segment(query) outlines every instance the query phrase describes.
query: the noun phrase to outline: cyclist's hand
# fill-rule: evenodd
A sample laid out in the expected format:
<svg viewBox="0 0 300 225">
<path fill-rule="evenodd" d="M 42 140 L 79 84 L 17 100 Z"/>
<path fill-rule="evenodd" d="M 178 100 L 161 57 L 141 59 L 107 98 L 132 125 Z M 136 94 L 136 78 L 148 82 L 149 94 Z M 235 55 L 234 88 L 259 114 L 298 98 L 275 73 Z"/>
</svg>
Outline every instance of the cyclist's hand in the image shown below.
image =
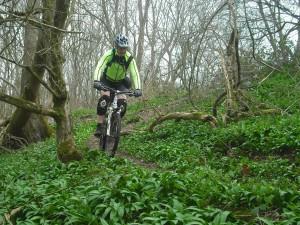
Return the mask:
<svg viewBox="0 0 300 225">
<path fill-rule="evenodd" d="M 134 89 L 134 95 L 135 97 L 139 97 L 142 96 L 142 91 L 140 89 L 136 89 L 135 91 Z"/>
<path fill-rule="evenodd" d="M 102 86 L 100 82 L 100 81 L 95 80 L 94 83 L 93 87 L 97 89 L 97 90 L 101 90 Z"/>
</svg>

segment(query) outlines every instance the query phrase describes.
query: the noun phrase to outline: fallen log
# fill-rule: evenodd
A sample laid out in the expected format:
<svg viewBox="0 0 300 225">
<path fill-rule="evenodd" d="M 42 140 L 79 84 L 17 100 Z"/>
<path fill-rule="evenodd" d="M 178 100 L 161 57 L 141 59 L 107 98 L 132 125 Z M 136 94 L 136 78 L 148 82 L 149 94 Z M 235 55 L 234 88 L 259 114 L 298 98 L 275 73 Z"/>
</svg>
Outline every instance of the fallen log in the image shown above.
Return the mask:
<svg viewBox="0 0 300 225">
<path fill-rule="evenodd" d="M 171 113 L 166 115 L 162 115 L 159 117 L 150 125 L 149 130 L 151 132 L 153 132 L 155 127 L 156 126 L 167 120 L 173 120 L 171 119 L 180 120 L 197 120 L 210 123 L 210 124 L 212 127 L 216 127 L 217 125 L 217 120 L 214 116 L 205 114 L 201 112 L 174 112 L 176 113 Z"/>
</svg>

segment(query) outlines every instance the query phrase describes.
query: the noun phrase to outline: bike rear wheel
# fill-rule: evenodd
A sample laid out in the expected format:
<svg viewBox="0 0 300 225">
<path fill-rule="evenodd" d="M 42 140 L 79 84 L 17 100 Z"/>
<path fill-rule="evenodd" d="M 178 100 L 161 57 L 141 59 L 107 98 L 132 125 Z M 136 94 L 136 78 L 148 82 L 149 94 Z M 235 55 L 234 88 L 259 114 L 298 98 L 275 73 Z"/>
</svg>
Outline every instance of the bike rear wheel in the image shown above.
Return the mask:
<svg viewBox="0 0 300 225">
<path fill-rule="evenodd" d="M 119 113 L 114 113 L 112 116 L 111 120 L 110 129 L 110 133 L 109 135 L 105 135 L 103 141 L 104 141 L 105 151 L 110 155 L 108 156 L 114 157 L 115 154 L 118 147 L 120 137 L 121 125 L 121 118 Z"/>
</svg>

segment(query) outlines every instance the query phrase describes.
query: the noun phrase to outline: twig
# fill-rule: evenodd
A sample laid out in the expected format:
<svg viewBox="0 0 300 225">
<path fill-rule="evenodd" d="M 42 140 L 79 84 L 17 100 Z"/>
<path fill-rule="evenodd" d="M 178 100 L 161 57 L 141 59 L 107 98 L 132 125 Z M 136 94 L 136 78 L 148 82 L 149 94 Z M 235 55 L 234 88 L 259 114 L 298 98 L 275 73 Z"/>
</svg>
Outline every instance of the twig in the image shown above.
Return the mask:
<svg viewBox="0 0 300 225">
<path fill-rule="evenodd" d="M 257 61 L 257 62 L 262 64 L 277 71 L 282 72 L 280 69 L 274 67 L 274 66 L 267 64 L 267 63 L 257 59 L 255 55 L 255 42 L 253 34 L 251 29 L 250 26 L 247 14 L 245 0 L 243 0 L 244 6 L 244 11 L 246 20 L 247 28 L 248 28 L 252 43 L 252 55 L 253 59 Z"/>
<path fill-rule="evenodd" d="M 15 85 L 5 79 L 1 77 L 0 78 L 1 80 L 12 87 L 19 96 L 19 93 Z"/>
<path fill-rule="evenodd" d="M 275 70 L 274 71 L 274 68 L 269 74 L 258 83 L 260 86 Z"/>
<path fill-rule="evenodd" d="M 6 220 L 7 221 L 9 225 L 14 225 L 14 222 L 12 222 L 16 219 L 14 217 L 21 211 L 23 207 L 19 207 L 14 209 L 9 213 L 7 213 L 4 215 Z"/>
<path fill-rule="evenodd" d="M 200 47 L 205 36 L 206 32 L 208 29 L 208 27 L 218 13 L 227 5 L 227 0 L 220 5 L 220 6 L 214 13 L 210 18 L 206 25 L 204 29 L 204 31 L 200 39 L 195 55 L 193 62 L 193 67 L 191 68 L 195 68 L 198 56 L 200 49 Z M 189 80 L 189 98 L 192 105 L 196 110 L 197 108 L 192 100 L 191 95 L 191 88 L 190 86 L 191 80 L 193 76 L 192 75 Z M 193 73 L 191 74 L 193 75 Z"/>
<path fill-rule="evenodd" d="M 11 135 L 7 134 L 4 134 L 3 138 L 5 141 L 5 145 L 9 147 L 15 147 L 13 146 L 23 147 L 28 145 L 29 144 L 27 140 L 24 138 Z"/>
<path fill-rule="evenodd" d="M 290 108 L 296 104 L 297 103 L 299 103 L 299 100 L 297 100 L 295 101 L 284 110 L 283 113 L 287 113 L 287 112 L 289 109 Z"/>
<path fill-rule="evenodd" d="M 11 150 L 1 145 L 0 146 L 0 152 L 3 151 L 3 152 L 7 152 L 7 153 L 11 152 Z M 0 222 L 0 224 L 1 224 L 1 223 Z"/>
<path fill-rule="evenodd" d="M 0 127 L 5 127 L 10 121 L 10 119 L 6 119 L 2 121 L 0 121 Z"/>
<path fill-rule="evenodd" d="M 37 27 L 41 28 L 45 27 L 61 32 L 67 33 L 71 33 L 80 34 L 84 32 L 73 31 L 69 31 L 55 27 L 56 26 L 52 26 L 48 24 L 46 24 L 28 17 L 21 16 L 15 15 L 17 14 L 10 13 L 11 16 L 15 18 L 19 19 L 23 21 L 27 21 L 30 22 Z"/>
<path fill-rule="evenodd" d="M 0 58 L 1 58 L 16 65 L 26 69 L 43 85 L 47 90 L 55 96 L 57 97 L 59 96 L 56 91 L 55 91 L 42 79 L 41 78 L 38 74 L 35 73 L 31 66 L 29 66 L 23 65 L 11 59 L 5 57 L 1 55 L 0 54 Z M 47 66 L 43 66 L 47 69 L 48 71 L 48 67 Z"/>
</svg>

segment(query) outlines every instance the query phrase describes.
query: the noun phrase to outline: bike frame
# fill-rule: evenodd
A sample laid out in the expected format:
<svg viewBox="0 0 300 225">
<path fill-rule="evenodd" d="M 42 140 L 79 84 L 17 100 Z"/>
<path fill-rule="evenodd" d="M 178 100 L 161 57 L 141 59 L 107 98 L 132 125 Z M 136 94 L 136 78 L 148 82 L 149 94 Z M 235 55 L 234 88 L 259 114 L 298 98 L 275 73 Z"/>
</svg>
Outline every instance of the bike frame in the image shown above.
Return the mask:
<svg viewBox="0 0 300 225">
<path fill-rule="evenodd" d="M 118 96 L 119 95 L 118 93 L 119 91 L 118 90 L 114 93 L 110 93 L 111 97 L 113 94 L 113 99 L 111 103 L 110 103 L 108 108 L 107 111 L 106 122 L 107 124 L 106 135 L 110 135 L 111 122 L 111 118 L 114 112 L 115 113 L 119 113 L 120 115 L 121 109 L 122 108 L 118 108 L 117 104 Z"/>
<path fill-rule="evenodd" d="M 134 93 L 131 91 L 121 91 L 108 87 L 104 85 L 100 82 L 96 82 L 98 83 L 94 83 L 94 87 L 98 90 L 101 91 L 101 90 L 110 92 L 108 105 L 106 115 L 105 114 L 106 129 L 105 133 L 100 136 L 99 142 L 99 146 L 101 150 L 109 152 L 111 157 L 114 157 L 115 154 L 117 149 L 120 137 L 121 123 L 121 116 L 122 106 L 118 107 L 118 96 L 122 94 L 124 94 L 130 96 L 134 96 Z"/>
<path fill-rule="evenodd" d="M 118 108 L 117 102 L 118 100 L 118 95 L 124 94 L 129 96 L 133 96 L 133 92 L 131 91 L 121 91 L 105 86 L 101 84 L 101 87 L 97 90 L 110 91 L 110 100 L 107 111 L 106 118 L 106 125 L 107 123 L 106 130 L 106 135 L 110 135 L 111 121 L 112 115 L 115 113 L 121 113 L 121 108 Z"/>
</svg>

